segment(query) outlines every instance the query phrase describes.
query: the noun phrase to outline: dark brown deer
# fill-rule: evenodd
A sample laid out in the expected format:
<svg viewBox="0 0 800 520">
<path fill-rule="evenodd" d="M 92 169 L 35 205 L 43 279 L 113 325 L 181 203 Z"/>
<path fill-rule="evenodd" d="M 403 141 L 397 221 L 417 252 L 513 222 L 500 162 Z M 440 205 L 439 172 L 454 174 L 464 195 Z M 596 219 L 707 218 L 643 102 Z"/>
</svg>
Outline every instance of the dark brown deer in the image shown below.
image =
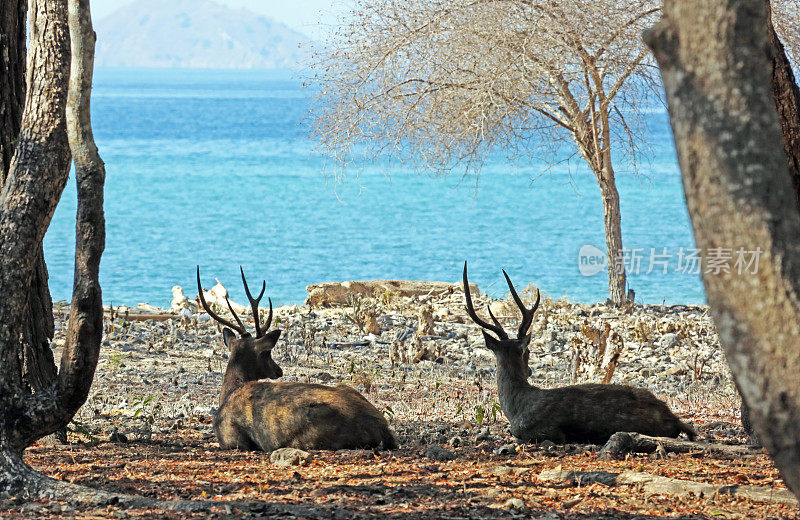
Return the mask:
<svg viewBox="0 0 800 520">
<path fill-rule="evenodd" d="M 256 335 L 252 338 L 228 301 L 228 306 L 236 324 L 220 317 L 210 309 L 203 295 L 198 266 L 197 273 L 198 289 L 202 306 L 208 314 L 223 326 L 223 341 L 231 352 L 224 376 L 218 411 L 212 427 L 222 448 L 271 451 L 282 447 L 334 450 L 342 449 L 373 448 L 395 449 L 397 444 L 385 418 L 365 397 L 351 387 L 340 385 L 333 387 L 315 384 L 259 381 L 266 378 L 275 379 L 282 376 L 282 371 L 270 355 L 280 335 L 280 330 L 268 331 L 273 315 L 271 298 L 269 314 L 265 325 L 260 323 L 258 306 L 266 287 L 265 281 L 258 297 L 253 299 L 242 270 L 242 280 L 253 311 Z"/>
<path fill-rule="evenodd" d="M 463 278 L 467 312 L 471 319 L 481 327 L 487 348 L 495 354 L 497 362 L 497 382 L 500 405 L 510 424 L 512 435 L 524 442 L 539 442 L 545 440 L 557 443 L 569 442 L 603 444 L 616 432 L 634 432 L 654 436 L 676 437 L 683 432 L 692 440 L 695 436 L 694 430 L 678 418 L 665 403 L 646 390 L 624 385 L 583 384 L 551 389 L 542 389 L 527 383 L 531 372 L 528 362 L 530 339 L 529 329 L 540 300 L 538 289 L 535 304 L 529 309 L 525 307 L 507 274 L 503 269 L 512 297 L 523 315 L 516 338 L 510 338 L 490 309 L 491 324 L 481 319 L 475 311 L 470 293 L 465 262 Z M 496 338 L 486 331 L 494 333 Z"/>
</svg>

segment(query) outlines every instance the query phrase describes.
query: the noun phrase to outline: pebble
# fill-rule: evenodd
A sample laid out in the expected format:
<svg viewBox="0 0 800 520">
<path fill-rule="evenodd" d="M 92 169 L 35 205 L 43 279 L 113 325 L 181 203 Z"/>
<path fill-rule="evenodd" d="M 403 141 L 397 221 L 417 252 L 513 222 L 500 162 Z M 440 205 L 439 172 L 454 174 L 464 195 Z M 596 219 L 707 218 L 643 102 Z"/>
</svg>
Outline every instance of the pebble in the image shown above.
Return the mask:
<svg viewBox="0 0 800 520">
<path fill-rule="evenodd" d="M 292 448 L 281 448 L 271 452 L 270 457 L 270 463 L 276 466 L 283 467 L 304 464 L 311 460 L 311 454 L 303 450 Z"/>
<path fill-rule="evenodd" d="M 456 459 L 456 455 L 452 452 L 440 446 L 436 445 L 432 445 L 428 447 L 425 453 L 425 457 L 435 460 L 444 462 Z"/>
<path fill-rule="evenodd" d="M 128 439 L 126 435 L 120 432 L 115 428 L 114 428 L 111 433 L 109 437 L 109 441 L 113 443 L 127 443 Z"/>
<path fill-rule="evenodd" d="M 493 453 L 497 455 L 507 455 L 516 454 L 517 446 L 516 444 L 505 444 L 493 450 Z"/>
<path fill-rule="evenodd" d="M 522 499 L 516 498 L 510 498 L 503 504 L 502 508 L 508 510 L 516 511 L 522 513 L 528 512 L 529 510 Z"/>
</svg>

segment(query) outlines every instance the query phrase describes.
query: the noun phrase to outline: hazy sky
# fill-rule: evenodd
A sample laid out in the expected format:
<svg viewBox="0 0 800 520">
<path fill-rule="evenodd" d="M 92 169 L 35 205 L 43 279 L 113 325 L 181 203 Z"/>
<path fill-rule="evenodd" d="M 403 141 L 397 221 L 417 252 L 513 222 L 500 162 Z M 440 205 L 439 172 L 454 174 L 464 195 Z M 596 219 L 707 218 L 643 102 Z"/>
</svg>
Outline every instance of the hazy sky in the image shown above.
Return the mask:
<svg viewBox="0 0 800 520">
<path fill-rule="evenodd" d="M 338 13 L 342 13 L 350 2 L 339 0 L 214 0 L 218 3 L 234 7 L 242 7 L 282 22 L 295 29 L 313 38 L 317 38 L 336 22 Z M 98 20 L 122 6 L 131 2 L 133 0 L 91 0 L 91 6 L 93 19 Z M 163 0 L 167 2 L 171 0 Z"/>
</svg>

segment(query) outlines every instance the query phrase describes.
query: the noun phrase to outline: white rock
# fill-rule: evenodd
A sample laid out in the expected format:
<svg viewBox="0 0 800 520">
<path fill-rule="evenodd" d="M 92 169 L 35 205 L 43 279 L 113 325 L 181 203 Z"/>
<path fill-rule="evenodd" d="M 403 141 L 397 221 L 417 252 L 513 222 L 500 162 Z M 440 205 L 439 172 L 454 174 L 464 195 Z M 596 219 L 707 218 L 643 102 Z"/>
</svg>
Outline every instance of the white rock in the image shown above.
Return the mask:
<svg viewBox="0 0 800 520">
<path fill-rule="evenodd" d="M 270 462 L 277 466 L 285 466 L 300 465 L 305 463 L 311 459 L 311 454 L 305 451 L 293 448 L 281 448 L 273 451 L 270 455 Z"/>
</svg>

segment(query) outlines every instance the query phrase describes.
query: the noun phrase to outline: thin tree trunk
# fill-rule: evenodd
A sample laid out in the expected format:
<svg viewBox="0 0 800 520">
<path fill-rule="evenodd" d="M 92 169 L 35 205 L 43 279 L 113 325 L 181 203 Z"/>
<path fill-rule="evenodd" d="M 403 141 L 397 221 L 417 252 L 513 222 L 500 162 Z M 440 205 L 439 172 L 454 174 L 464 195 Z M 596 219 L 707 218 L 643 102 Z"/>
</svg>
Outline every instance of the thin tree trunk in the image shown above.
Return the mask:
<svg viewBox="0 0 800 520">
<path fill-rule="evenodd" d="M 600 189 L 603 205 L 605 234 L 608 264 L 609 290 L 611 302 L 615 305 L 621 305 L 627 301 L 626 288 L 626 271 L 623 256 L 620 203 L 613 170 L 609 161 L 601 172 L 596 175 Z"/>
<path fill-rule="evenodd" d="M 800 216 L 772 90 L 772 65 L 770 61 L 767 14 L 763 0 L 729 0 L 725 2 L 698 2 L 694 0 L 666 0 L 661 21 L 646 36 L 661 68 L 687 201 L 697 244 L 706 257 L 713 248 L 743 248 L 759 261 L 752 269 L 702 273 L 707 297 L 731 371 L 750 410 L 753 423 L 789 487 L 796 495 L 800 492 L 800 389 L 796 381 L 800 360 Z"/>
</svg>

